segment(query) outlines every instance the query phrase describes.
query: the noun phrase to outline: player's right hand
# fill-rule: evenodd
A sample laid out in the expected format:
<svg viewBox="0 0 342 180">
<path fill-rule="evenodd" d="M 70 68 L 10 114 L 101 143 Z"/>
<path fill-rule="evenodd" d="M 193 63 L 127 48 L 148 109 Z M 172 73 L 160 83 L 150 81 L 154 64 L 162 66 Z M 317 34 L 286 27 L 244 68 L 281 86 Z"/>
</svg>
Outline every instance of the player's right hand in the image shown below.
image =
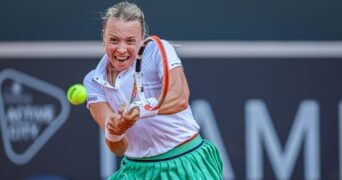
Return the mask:
<svg viewBox="0 0 342 180">
<path fill-rule="evenodd" d="M 140 114 L 140 112 L 139 107 L 135 107 L 131 109 L 127 112 L 125 112 L 126 105 L 122 105 L 119 110 L 118 112 L 121 116 L 121 120 L 120 127 L 127 130 L 129 128 L 133 126 L 139 118 Z"/>
<path fill-rule="evenodd" d="M 117 113 L 112 113 L 107 116 L 105 124 L 105 135 L 107 139 L 113 142 L 115 142 L 119 141 L 123 138 L 125 133 L 128 129 L 132 127 L 139 118 L 140 113 L 139 112 L 139 108 L 134 108 L 127 113 L 124 113 L 125 109 L 125 105 L 122 105 Z"/>
</svg>

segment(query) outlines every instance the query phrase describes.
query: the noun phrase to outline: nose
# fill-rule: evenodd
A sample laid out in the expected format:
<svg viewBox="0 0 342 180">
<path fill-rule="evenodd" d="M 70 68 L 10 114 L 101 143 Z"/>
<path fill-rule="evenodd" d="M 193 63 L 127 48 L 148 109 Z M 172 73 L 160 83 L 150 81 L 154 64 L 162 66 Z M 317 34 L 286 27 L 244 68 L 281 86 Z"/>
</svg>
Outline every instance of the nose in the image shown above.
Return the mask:
<svg viewBox="0 0 342 180">
<path fill-rule="evenodd" d="M 127 50 L 127 45 L 122 43 L 120 43 L 117 48 L 117 51 L 120 53 L 125 53 Z"/>
</svg>

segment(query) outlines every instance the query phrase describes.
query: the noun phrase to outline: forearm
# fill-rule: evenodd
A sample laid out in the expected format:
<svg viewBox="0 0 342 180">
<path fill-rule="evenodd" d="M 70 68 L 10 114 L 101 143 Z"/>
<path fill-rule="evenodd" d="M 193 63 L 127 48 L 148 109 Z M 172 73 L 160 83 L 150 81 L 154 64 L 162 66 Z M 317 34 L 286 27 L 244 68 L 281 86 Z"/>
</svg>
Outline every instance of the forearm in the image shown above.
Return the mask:
<svg viewBox="0 0 342 180">
<path fill-rule="evenodd" d="M 159 113 L 157 114 L 165 115 L 169 114 L 173 114 L 181 111 L 187 108 L 189 104 L 188 101 L 188 96 L 184 95 L 185 94 L 181 94 L 178 96 L 171 96 L 167 99 L 164 101 L 168 101 L 162 105 L 159 109 Z"/>
<path fill-rule="evenodd" d="M 90 104 L 90 111 L 92 116 L 94 120 L 99 126 L 101 128 L 104 133 L 105 130 L 105 121 L 108 115 L 112 113 L 113 113 L 113 111 L 109 106 L 107 103 L 101 103 L 103 102 L 99 103 Z M 123 138 L 123 139 L 117 142 L 112 142 L 107 139 L 106 138 L 106 143 L 109 149 L 118 156 L 122 156 L 125 152 L 127 148 L 128 144 L 126 137 Z"/>
<path fill-rule="evenodd" d="M 128 142 L 127 138 L 125 136 L 124 138 L 117 142 L 112 142 L 107 139 L 106 138 L 106 143 L 109 149 L 118 156 L 120 157 L 124 155 L 125 151 L 127 150 Z"/>
<path fill-rule="evenodd" d="M 190 94 L 188 84 L 182 67 L 178 67 L 173 69 L 170 71 L 170 86 L 167 94 L 163 103 L 159 109 L 159 114 L 171 114 L 179 112 L 187 108 L 189 104 L 189 98 Z"/>
</svg>

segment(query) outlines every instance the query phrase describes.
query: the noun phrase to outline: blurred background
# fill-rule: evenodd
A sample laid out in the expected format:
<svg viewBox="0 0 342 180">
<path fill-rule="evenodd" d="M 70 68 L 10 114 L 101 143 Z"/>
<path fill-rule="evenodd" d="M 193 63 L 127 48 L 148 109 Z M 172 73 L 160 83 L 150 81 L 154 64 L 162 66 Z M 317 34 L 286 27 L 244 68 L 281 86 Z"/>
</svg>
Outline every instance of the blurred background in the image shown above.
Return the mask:
<svg viewBox="0 0 342 180">
<path fill-rule="evenodd" d="M 224 179 L 342 179 L 342 84 L 342 20 L 341 1 L 335 0 L 322 1 L 318 0 L 284 0 L 234 1 L 228 0 L 194 1 L 168 0 L 150 1 L 134 0 L 144 11 L 150 34 L 155 34 L 172 42 L 182 60 L 191 90 L 191 104 L 196 120 L 200 123 L 203 136 L 213 141 L 219 146 L 224 165 Z M 75 83 L 82 83 L 84 76 L 96 66 L 103 53 L 101 41 L 102 15 L 108 7 L 120 1 L 60 0 L 33 0 L 29 1 L 9 0 L 1 0 L 0 5 L 0 143 L 0 179 L 104 179 L 118 168 L 121 160 L 108 151 L 103 141 L 104 137 L 91 117 L 84 104 L 77 106 L 72 106 L 67 102 L 65 94 L 68 88 Z"/>
</svg>

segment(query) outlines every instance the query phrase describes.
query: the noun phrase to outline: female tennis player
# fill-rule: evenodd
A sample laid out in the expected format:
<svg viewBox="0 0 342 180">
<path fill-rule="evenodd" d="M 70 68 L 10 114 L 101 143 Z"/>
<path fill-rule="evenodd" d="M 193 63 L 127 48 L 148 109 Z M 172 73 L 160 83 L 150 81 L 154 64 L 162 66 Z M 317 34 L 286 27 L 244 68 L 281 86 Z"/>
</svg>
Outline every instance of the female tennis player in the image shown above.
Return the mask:
<svg viewBox="0 0 342 180">
<path fill-rule="evenodd" d="M 93 118 L 105 133 L 106 141 L 109 149 L 118 156 L 123 156 L 120 169 L 112 174 L 108 179 L 211 179 L 222 179 L 222 163 L 218 150 L 214 144 L 207 140 L 203 140 L 198 132 L 200 128 L 194 119 L 189 104 L 189 90 L 181 62 L 174 49 L 167 41 L 161 40 L 156 36 L 147 37 L 147 28 L 143 12 L 135 3 L 121 2 L 107 9 L 106 13 L 103 18 L 103 28 L 102 33 L 105 53 L 96 68 L 88 73 L 83 80 L 88 93 L 87 106 Z"/>
</svg>

